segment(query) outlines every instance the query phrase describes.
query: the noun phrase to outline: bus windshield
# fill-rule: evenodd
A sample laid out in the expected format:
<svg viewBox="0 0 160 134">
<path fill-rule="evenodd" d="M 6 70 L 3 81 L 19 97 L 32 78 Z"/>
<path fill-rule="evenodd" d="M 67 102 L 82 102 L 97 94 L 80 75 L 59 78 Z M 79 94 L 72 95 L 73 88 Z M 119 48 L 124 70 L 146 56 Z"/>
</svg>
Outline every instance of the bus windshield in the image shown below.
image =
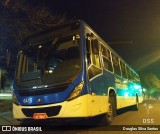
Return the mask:
<svg viewBox="0 0 160 134">
<path fill-rule="evenodd" d="M 34 45 L 30 44 L 28 48 L 21 51 L 19 55 L 17 77 L 17 82 L 18 86 L 29 88 L 42 88 L 52 86 L 57 86 L 59 85 L 71 83 L 75 78 L 77 76 L 81 69 L 80 47 L 80 36 L 77 34 L 73 34 L 75 35 L 70 35 L 62 37 L 62 36 L 57 37 L 53 38 L 50 40 L 45 41 L 42 43 L 38 43 Z"/>
</svg>

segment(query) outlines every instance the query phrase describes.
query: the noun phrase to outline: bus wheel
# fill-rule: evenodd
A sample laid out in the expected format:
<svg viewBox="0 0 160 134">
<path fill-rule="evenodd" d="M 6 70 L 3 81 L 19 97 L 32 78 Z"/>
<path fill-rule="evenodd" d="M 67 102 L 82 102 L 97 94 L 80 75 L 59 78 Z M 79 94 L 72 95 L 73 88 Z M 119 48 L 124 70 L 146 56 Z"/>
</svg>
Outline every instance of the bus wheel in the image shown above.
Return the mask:
<svg viewBox="0 0 160 134">
<path fill-rule="evenodd" d="M 113 108 L 111 103 L 109 103 L 108 106 L 108 111 L 106 115 L 106 119 L 108 124 L 112 124 L 111 123 L 113 119 Z"/>
<path fill-rule="evenodd" d="M 137 104 L 133 105 L 133 111 L 138 111 L 139 106 L 139 102 L 137 94 L 136 97 L 136 103 Z"/>
<path fill-rule="evenodd" d="M 108 109 L 108 111 L 105 115 L 105 120 L 106 124 L 111 124 L 111 123 L 113 120 L 114 116 L 116 116 L 116 98 L 115 93 L 111 93 L 109 96 Z"/>
</svg>

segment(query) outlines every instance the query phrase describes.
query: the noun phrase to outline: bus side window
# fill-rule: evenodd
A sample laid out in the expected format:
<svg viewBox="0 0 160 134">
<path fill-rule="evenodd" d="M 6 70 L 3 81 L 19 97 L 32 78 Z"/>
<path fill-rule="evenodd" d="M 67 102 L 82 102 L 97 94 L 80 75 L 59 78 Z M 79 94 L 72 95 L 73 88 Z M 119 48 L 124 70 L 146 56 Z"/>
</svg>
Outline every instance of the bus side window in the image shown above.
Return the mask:
<svg viewBox="0 0 160 134">
<path fill-rule="evenodd" d="M 131 80 L 133 82 L 135 82 L 135 78 L 134 73 L 135 72 L 131 71 L 131 77 L 132 75 Z"/>
<path fill-rule="evenodd" d="M 113 72 L 112 64 L 111 61 L 110 52 L 107 48 L 102 45 L 101 46 L 102 55 L 104 66 L 104 68 L 112 72 Z"/>
<path fill-rule="evenodd" d="M 123 78 L 127 79 L 127 75 L 126 68 L 125 64 L 121 61 L 120 63 L 121 63 L 122 76 Z"/>
<path fill-rule="evenodd" d="M 113 62 L 114 69 L 114 73 L 120 76 L 121 76 L 120 65 L 119 64 L 119 60 L 116 56 L 112 54 Z"/>
<path fill-rule="evenodd" d="M 135 73 L 133 71 L 134 79 L 134 83 L 137 83 L 137 77 Z"/>
<path fill-rule="evenodd" d="M 90 79 L 101 73 L 102 73 L 101 64 L 100 64 L 99 49 L 99 44 L 97 39 L 96 39 L 92 36 L 88 38 L 86 38 L 86 51 L 88 66 L 88 75 L 89 79 Z"/>
<path fill-rule="evenodd" d="M 88 67 L 91 65 L 91 48 L 90 41 L 87 37 L 86 39 L 86 53 L 87 57 Z"/>
<path fill-rule="evenodd" d="M 101 68 L 100 63 L 99 50 L 99 44 L 97 39 L 93 39 L 91 40 L 92 52 L 92 61 L 95 66 L 99 68 Z"/>
<path fill-rule="evenodd" d="M 130 80 L 132 80 L 131 71 L 127 66 L 127 70 L 128 80 L 132 81 Z"/>
</svg>

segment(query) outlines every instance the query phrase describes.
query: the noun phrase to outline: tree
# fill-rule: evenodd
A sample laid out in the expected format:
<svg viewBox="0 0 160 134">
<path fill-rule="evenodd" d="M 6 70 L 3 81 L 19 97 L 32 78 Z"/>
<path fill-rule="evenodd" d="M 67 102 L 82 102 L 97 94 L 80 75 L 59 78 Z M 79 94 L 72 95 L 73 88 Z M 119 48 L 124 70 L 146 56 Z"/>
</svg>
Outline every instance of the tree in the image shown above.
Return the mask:
<svg viewBox="0 0 160 134">
<path fill-rule="evenodd" d="M 14 68 L 15 68 L 16 58 L 18 48 L 24 38 L 36 32 L 47 28 L 52 27 L 63 22 L 67 21 L 65 14 L 66 13 L 58 13 L 53 11 L 46 7 L 44 3 L 46 2 L 45 0 L 41 0 L 40 2 L 37 0 L 0 0 L 0 43 L 1 41 L 0 48 L 0 68 L 4 68 L 9 72 L 14 73 L 13 67 Z M 13 75 L 14 74 L 9 74 L 10 77 L 11 75 L 11 80 Z M 2 60 L 4 61 L 2 65 Z"/>
<path fill-rule="evenodd" d="M 37 31 L 48 28 L 66 21 L 66 18 L 64 13 L 59 13 L 59 14 L 51 12 L 48 8 L 44 6 L 43 1 L 41 3 L 37 1 L 37 5 L 36 6 L 31 4 L 31 2 L 27 0 L 2 0 L 0 4 L 2 4 L 0 6 L 2 10 L 0 13 L 1 16 L 0 23 L 3 24 L 8 32 L 8 38 L 14 40 L 16 45 L 19 45 L 24 38 L 29 35 Z"/>
<path fill-rule="evenodd" d="M 0 71 L 0 86 L 3 91 L 4 91 L 4 89 L 6 82 L 7 78 L 6 75 L 6 71 L 2 69 Z"/>
<path fill-rule="evenodd" d="M 65 18 L 65 13 L 57 13 L 50 9 L 46 7 L 43 0 L 39 2 L 38 0 L 34 0 L 34 2 L 30 0 L 1 0 L 0 3 L 0 42 L 1 42 L 0 46 L 3 52 L 3 56 L 1 52 L 0 53 L 0 57 L 1 55 L 6 58 L 4 63 L 6 63 L 6 65 L 1 65 L 1 67 L 7 66 L 11 66 L 9 62 L 13 62 L 11 64 L 15 63 L 16 55 L 17 51 L 16 51 L 20 45 L 23 39 L 31 34 L 56 25 L 64 22 L 67 21 L 66 16 Z"/>
<path fill-rule="evenodd" d="M 159 92 L 160 90 L 160 81 L 156 75 L 151 73 L 141 73 L 141 82 L 143 87 L 147 89 L 147 93 L 149 96 L 154 94 L 155 92 Z"/>
</svg>

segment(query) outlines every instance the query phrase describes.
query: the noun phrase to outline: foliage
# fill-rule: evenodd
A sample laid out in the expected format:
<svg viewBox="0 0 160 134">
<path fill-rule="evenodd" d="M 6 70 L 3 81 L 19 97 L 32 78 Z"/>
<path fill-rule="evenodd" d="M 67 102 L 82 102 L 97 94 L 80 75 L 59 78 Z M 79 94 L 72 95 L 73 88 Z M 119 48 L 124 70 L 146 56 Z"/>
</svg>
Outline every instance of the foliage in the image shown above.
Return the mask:
<svg viewBox="0 0 160 134">
<path fill-rule="evenodd" d="M 64 13 L 59 14 L 55 13 L 46 7 L 45 7 L 43 3 L 36 2 L 38 3 L 35 5 L 31 4 L 31 1 L 25 0 L 3 0 L 1 1 L 0 2 L 1 11 L 0 13 L 1 17 L 0 22 L 7 30 L 8 34 L 8 38 L 13 40 L 16 42 L 14 43 L 18 45 L 21 43 L 22 39 L 31 34 L 37 31 L 48 28 L 66 21 L 66 18 Z"/>
<path fill-rule="evenodd" d="M 4 89 L 7 79 L 6 75 L 6 71 L 2 69 L 0 71 L 0 88 Z"/>
<path fill-rule="evenodd" d="M 59 12 L 60 13 L 55 12 L 52 8 L 48 9 L 45 3 L 47 1 L 43 0 L 39 1 L 40 0 L 0 0 L 0 44 L 0 68 L 5 68 L 9 75 L 7 76 L 12 77 L 9 79 L 13 79 L 14 72 L 16 61 L 17 50 L 21 43 L 24 38 L 38 31 L 48 28 L 66 21 L 66 17 L 65 13 Z M 6 75 L 2 75 L 2 81 L 1 86 L 4 87 L 6 80 Z"/>
<path fill-rule="evenodd" d="M 160 81 L 156 75 L 152 73 L 141 73 L 141 78 L 142 86 L 147 89 L 147 94 L 149 95 L 154 94 L 154 92 L 160 91 Z"/>
</svg>

